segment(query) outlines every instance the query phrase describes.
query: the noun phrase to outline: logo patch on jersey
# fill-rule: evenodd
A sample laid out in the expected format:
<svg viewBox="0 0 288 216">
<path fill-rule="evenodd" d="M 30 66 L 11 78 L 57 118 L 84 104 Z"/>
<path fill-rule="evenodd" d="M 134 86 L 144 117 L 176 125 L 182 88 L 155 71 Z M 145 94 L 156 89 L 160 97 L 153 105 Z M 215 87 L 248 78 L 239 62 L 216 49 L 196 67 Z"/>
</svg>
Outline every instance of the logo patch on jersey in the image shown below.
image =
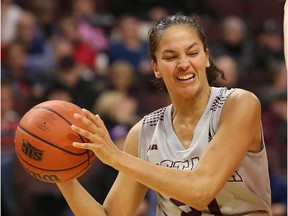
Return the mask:
<svg viewBox="0 0 288 216">
<path fill-rule="evenodd" d="M 147 151 L 147 152 L 151 150 L 158 150 L 158 148 L 157 144 L 152 144 L 150 145 L 149 146 L 149 147 Z"/>
</svg>

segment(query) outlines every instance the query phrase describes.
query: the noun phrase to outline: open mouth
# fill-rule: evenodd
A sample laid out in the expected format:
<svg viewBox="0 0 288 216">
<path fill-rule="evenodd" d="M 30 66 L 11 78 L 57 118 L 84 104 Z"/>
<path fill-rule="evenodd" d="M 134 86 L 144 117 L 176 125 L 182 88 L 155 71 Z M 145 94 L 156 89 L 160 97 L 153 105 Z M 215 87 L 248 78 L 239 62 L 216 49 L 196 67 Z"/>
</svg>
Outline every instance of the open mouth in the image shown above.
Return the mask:
<svg viewBox="0 0 288 216">
<path fill-rule="evenodd" d="M 179 75 L 178 78 L 177 76 L 178 80 L 185 81 L 190 80 L 195 78 L 195 74 L 189 74 L 187 75 L 181 75 L 183 76 Z"/>
</svg>

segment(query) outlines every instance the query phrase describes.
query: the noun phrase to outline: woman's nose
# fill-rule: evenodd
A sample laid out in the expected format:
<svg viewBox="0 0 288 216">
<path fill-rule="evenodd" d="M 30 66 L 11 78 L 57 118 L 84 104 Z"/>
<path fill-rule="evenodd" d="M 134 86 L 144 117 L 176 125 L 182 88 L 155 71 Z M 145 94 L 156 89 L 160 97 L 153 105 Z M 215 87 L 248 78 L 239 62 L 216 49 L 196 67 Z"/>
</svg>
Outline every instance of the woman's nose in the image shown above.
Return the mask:
<svg viewBox="0 0 288 216">
<path fill-rule="evenodd" d="M 179 58 L 179 60 L 177 64 L 177 67 L 181 69 L 183 69 L 183 70 L 188 68 L 190 64 L 189 62 L 189 58 L 186 56 Z"/>
</svg>

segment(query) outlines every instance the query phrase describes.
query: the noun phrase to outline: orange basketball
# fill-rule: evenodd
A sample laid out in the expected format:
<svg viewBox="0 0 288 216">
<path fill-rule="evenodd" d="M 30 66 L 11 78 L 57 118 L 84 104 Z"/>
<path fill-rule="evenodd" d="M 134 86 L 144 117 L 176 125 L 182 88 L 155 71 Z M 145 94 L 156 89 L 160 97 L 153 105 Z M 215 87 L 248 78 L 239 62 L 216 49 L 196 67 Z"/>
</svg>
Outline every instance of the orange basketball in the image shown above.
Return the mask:
<svg viewBox="0 0 288 216">
<path fill-rule="evenodd" d="M 95 154 L 91 151 L 77 148 L 72 145 L 72 141 L 81 142 L 88 142 L 88 140 L 75 132 L 69 127 L 73 124 L 85 128 L 85 125 L 73 117 L 74 112 L 84 116 L 81 108 L 72 103 L 59 100 L 51 100 L 39 104 L 30 109 L 22 118 L 16 131 L 15 138 L 15 149 L 19 160 L 28 173 L 39 180 L 51 183 L 57 183 L 62 182 L 79 177 L 91 166 L 95 158 Z"/>
</svg>

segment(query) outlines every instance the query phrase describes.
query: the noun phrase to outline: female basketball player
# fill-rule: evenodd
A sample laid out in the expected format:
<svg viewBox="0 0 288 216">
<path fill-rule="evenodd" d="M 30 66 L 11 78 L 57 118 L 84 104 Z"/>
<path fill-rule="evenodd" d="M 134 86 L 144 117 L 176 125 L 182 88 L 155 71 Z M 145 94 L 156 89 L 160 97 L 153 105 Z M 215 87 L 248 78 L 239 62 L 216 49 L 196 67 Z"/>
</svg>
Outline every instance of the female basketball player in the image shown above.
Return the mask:
<svg viewBox="0 0 288 216">
<path fill-rule="evenodd" d="M 210 59 L 205 36 L 203 29 L 196 23 L 195 19 L 180 15 L 175 15 L 161 19 L 151 30 L 149 36 L 149 47 L 152 60 L 152 65 L 156 78 L 164 83 L 172 101 L 171 105 L 160 109 L 146 116 L 132 128 L 126 139 L 124 151 L 119 150 L 112 142 L 102 120 L 96 115 L 84 110 L 86 117 L 82 117 L 76 114 L 75 117 L 89 126 L 90 132 L 73 125 L 72 129 L 81 135 L 90 139 L 91 143 L 72 143 L 75 147 L 92 150 L 101 161 L 119 170 L 119 174 L 105 201 L 103 206 L 96 202 L 82 186 L 75 180 L 57 184 L 73 211 L 77 215 L 122 215 L 133 215 L 143 198 L 148 188 L 155 190 L 158 196 L 157 216 L 168 216 L 193 215 L 271 215 L 270 204 L 270 191 L 266 153 L 261 126 L 261 113 L 259 100 L 251 93 L 240 89 L 215 88 L 210 86 L 217 74 L 223 74 L 214 65 Z"/>
</svg>

